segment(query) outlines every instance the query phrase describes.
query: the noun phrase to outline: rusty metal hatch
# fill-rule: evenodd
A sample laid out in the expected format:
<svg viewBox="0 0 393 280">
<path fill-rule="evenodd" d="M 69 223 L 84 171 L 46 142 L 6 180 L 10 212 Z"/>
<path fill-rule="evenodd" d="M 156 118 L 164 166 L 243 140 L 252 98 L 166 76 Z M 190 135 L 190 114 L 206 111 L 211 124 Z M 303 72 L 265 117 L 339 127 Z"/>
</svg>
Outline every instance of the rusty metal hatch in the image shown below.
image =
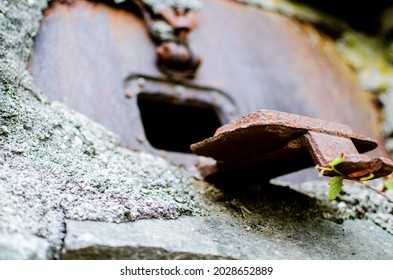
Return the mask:
<svg viewBox="0 0 393 280">
<path fill-rule="evenodd" d="M 175 163 L 190 167 L 203 164 L 204 160 L 194 155 L 187 153 L 183 141 L 187 141 L 198 142 L 193 139 L 181 140 L 183 147 L 178 149 L 169 145 L 170 136 L 162 146 L 150 126 L 162 127 L 175 117 L 177 112 L 196 110 L 190 117 L 195 123 L 195 115 L 204 115 L 203 122 L 209 122 L 205 131 L 199 127 L 201 137 L 211 133 L 214 128 L 234 120 L 248 113 L 263 109 L 277 110 L 347 124 L 357 133 L 369 136 L 383 142 L 378 127 L 377 115 L 371 104 L 370 96 L 361 90 L 353 73 L 339 57 L 331 40 L 312 27 L 273 13 L 228 0 L 207 0 L 198 14 L 199 25 L 190 35 L 191 48 L 204 59 L 194 79 L 175 81 L 160 72 L 155 63 L 155 50 L 142 18 L 131 10 L 115 8 L 104 3 L 76 0 L 70 5 L 56 2 L 47 10 L 39 32 L 35 39 L 35 45 L 29 68 L 37 84 L 51 100 L 60 100 L 120 135 L 123 145 L 131 149 L 144 151 L 163 156 Z M 175 112 L 167 121 L 152 113 L 160 107 L 164 112 Z M 382 147 L 372 154 L 387 156 Z M 172 126 L 168 131 L 178 131 L 182 126 Z M 304 176 L 294 175 L 293 180 Z"/>
<path fill-rule="evenodd" d="M 237 111 L 233 100 L 225 93 L 213 88 L 198 86 L 161 79 L 144 75 L 131 75 L 125 79 L 125 93 L 128 105 L 128 110 L 133 113 L 132 118 L 130 121 L 133 125 L 141 134 L 136 136 L 138 143 L 133 145 L 138 149 L 142 149 L 154 153 L 161 149 L 160 156 L 165 155 L 175 162 L 186 164 L 188 159 L 195 160 L 195 156 L 184 154 L 191 153 L 190 144 L 200 141 L 213 135 L 216 129 L 222 125 L 231 121 L 238 117 Z M 174 151 L 183 154 L 173 154 Z"/>
</svg>

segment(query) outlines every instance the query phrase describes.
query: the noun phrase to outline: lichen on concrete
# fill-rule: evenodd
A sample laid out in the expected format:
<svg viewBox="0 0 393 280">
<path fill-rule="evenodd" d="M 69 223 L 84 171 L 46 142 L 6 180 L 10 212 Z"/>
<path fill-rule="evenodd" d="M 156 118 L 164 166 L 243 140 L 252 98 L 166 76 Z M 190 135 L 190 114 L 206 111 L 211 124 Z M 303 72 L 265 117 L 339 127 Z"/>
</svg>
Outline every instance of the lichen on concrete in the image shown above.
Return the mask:
<svg viewBox="0 0 393 280">
<path fill-rule="evenodd" d="M 169 164 L 164 160 L 147 154 L 137 153 L 120 147 L 118 138 L 103 127 L 57 102 L 49 103 L 34 83 L 26 68 L 33 43 L 33 38 L 38 30 L 43 10 L 47 5 L 47 1 L 38 0 L 34 1 L 1 1 L 0 6 L 0 79 L 1 83 L 0 108 L 0 144 L 1 150 L 0 167 L 0 235 L 21 234 L 31 234 L 42 238 L 48 242 L 50 250 L 49 257 L 56 257 L 61 247 L 64 234 L 63 218 L 113 222 L 130 221 L 149 218 L 175 218 L 181 215 L 204 215 L 205 211 L 197 198 L 200 187 L 196 181 L 184 172 Z"/>
</svg>

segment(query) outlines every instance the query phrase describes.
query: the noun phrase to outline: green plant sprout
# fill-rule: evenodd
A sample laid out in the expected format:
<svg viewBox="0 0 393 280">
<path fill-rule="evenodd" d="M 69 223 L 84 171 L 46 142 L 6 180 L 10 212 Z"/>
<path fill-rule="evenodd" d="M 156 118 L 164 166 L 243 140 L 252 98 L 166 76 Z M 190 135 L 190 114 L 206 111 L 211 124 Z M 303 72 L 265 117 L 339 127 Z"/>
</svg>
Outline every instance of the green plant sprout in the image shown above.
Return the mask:
<svg viewBox="0 0 393 280">
<path fill-rule="evenodd" d="M 335 200 L 338 195 L 341 191 L 343 184 L 344 179 L 346 179 L 357 182 L 367 188 L 372 190 L 380 195 L 384 196 L 390 203 L 393 203 L 392 199 L 383 193 L 387 190 L 393 190 L 393 181 L 389 181 L 385 176 L 383 183 L 383 187 L 381 191 L 375 189 L 365 183 L 365 182 L 373 179 L 375 174 L 370 173 L 365 176 L 358 179 L 356 178 L 350 178 L 346 176 L 339 171 L 335 168 L 338 164 L 342 163 L 344 158 L 343 152 L 339 157 L 336 158 L 328 164 L 328 167 L 322 167 L 318 165 L 316 167 L 319 172 L 319 177 L 323 176 L 327 172 L 332 172 L 338 175 L 332 177 L 329 181 L 329 189 L 328 198 L 329 202 Z"/>
</svg>

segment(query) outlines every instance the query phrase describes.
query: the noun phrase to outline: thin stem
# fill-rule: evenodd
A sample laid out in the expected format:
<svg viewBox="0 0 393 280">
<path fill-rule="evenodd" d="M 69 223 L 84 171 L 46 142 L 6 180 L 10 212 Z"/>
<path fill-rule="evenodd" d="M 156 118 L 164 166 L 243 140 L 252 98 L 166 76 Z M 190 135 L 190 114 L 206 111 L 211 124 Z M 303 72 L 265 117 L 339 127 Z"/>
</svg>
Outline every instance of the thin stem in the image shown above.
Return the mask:
<svg viewBox="0 0 393 280">
<path fill-rule="evenodd" d="M 388 202 L 393 203 L 393 200 L 388 196 L 382 192 L 378 190 L 377 190 L 372 187 L 361 181 L 356 180 L 356 181 L 364 186 L 369 189 L 373 191 L 386 198 Z"/>
</svg>

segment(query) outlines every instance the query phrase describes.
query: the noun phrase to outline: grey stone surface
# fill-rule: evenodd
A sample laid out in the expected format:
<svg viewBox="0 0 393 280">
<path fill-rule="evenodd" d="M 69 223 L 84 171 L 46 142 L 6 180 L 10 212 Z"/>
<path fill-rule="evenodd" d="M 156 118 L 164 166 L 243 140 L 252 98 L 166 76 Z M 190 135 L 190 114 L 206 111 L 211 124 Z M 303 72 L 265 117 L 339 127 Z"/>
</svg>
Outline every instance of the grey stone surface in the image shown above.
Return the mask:
<svg viewBox="0 0 393 280">
<path fill-rule="evenodd" d="M 191 176 L 162 159 L 145 154 L 133 152 L 120 147 L 118 138 L 104 128 L 58 102 L 48 102 L 26 70 L 33 43 L 33 38 L 38 30 L 43 10 L 47 5 L 47 0 L 28 0 L 24 1 L 0 1 L 0 259 L 32 259 L 59 258 L 62 252 L 64 258 L 262 258 L 366 258 L 391 258 L 392 208 L 382 197 L 376 197 L 369 191 L 346 187 L 338 202 L 329 204 L 326 200 L 327 182 L 311 183 L 288 187 L 267 185 L 223 191 L 197 181 Z M 168 221 L 157 219 L 173 219 L 189 215 L 181 219 Z"/>
<path fill-rule="evenodd" d="M 328 203 L 326 199 L 318 198 L 325 196 L 326 182 L 310 182 L 303 185 L 287 187 L 275 185 L 253 186 L 239 190 L 221 190 L 211 186 L 206 186 L 204 191 L 205 203 L 211 215 L 204 217 L 182 217 L 174 221 L 152 220 L 118 224 L 67 221 L 67 232 L 62 258 L 125 258 L 136 259 L 140 258 L 157 259 L 185 258 L 187 259 L 210 258 L 261 259 L 393 259 L 393 236 L 370 221 L 355 216 L 356 204 L 347 200 L 344 206 L 339 205 L 350 192 L 357 192 L 346 184 L 342 200 L 334 204 Z"/>
<path fill-rule="evenodd" d="M 116 224 L 97 222 L 89 222 L 67 221 L 67 230 L 63 258 L 68 259 L 209 259 L 393 259 L 393 236 L 388 236 L 379 228 L 370 222 L 357 220 L 345 222 L 339 226 L 332 222 L 320 220 L 310 224 L 297 232 L 296 238 L 291 239 L 287 233 L 284 229 L 273 238 L 259 233 L 257 230 L 249 230 L 240 223 L 224 215 L 212 217 L 182 217 L 176 220 L 147 220 L 130 223 Z"/>
<path fill-rule="evenodd" d="M 48 241 L 43 238 L 38 237 L 34 235 L 28 234 L 6 234 L 0 235 L 0 259 L 24 260 L 28 259 L 33 260 L 44 260 L 50 257 L 52 253 L 51 251 L 51 247 Z"/>
</svg>

